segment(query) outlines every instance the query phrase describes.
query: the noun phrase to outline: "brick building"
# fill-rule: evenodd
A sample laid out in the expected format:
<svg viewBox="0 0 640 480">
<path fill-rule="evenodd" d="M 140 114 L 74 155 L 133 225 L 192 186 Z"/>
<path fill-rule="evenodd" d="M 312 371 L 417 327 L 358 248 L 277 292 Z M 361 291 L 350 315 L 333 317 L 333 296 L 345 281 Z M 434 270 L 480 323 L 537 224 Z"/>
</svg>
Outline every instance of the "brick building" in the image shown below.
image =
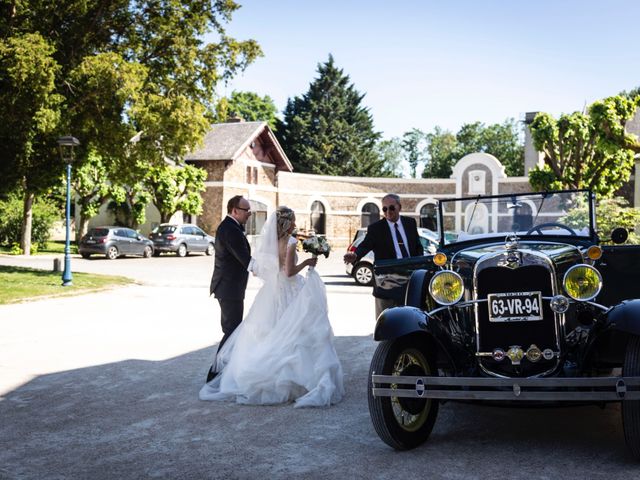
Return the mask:
<svg viewBox="0 0 640 480">
<path fill-rule="evenodd" d="M 363 227 L 380 218 L 382 197 L 388 193 L 397 193 L 401 198 L 404 215 L 413 216 L 423 227 L 436 229 L 436 203 L 439 198 L 459 196 L 507 193 L 530 190 L 527 177 L 508 178 L 501 163 L 492 155 L 481 153 L 470 154 L 459 160 L 449 179 L 410 179 L 327 176 L 295 173 L 273 133 L 264 122 L 236 122 L 214 125 L 204 140 L 204 146 L 186 157 L 186 161 L 207 170 L 206 190 L 203 194 L 204 212 L 195 221 L 207 231 L 213 232 L 226 213 L 226 203 L 231 196 L 241 194 L 250 201 L 254 214 L 247 228 L 248 235 L 257 235 L 267 216 L 279 205 L 286 205 L 296 211 L 298 228 L 311 229 L 326 236 L 334 246 L 343 246 L 349 243 L 356 229 Z M 473 218 L 478 218 L 476 227 L 481 230 L 487 227 L 483 224 L 488 217 L 476 212 Z"/>
</svg>

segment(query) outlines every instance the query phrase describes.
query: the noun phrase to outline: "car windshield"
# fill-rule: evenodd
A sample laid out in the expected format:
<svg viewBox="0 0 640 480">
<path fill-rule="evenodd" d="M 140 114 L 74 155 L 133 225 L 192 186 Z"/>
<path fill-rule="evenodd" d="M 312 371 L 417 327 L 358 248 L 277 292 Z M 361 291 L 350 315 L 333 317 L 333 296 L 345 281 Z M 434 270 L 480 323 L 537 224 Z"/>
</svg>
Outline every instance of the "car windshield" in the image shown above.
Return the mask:
<svg viewBox="0 0 640 480">
<path fill-rule="evenodd" d="M 439 202 L 439 213 L 444 232 L 444 244 L 491 237 L 503 238 L 513 233 L 519 236 L 532 235 L 548 235 L 590 237 L 593 232 L 591 198 L 589 191 L 564 191 L 562 192 L 552 192 L 503 195 L 491 197 L 473 197 L 457 199 L 444 199 Z M 457 236 L 446 235 L 452 231 L 456 232 Z"/>
</svg>

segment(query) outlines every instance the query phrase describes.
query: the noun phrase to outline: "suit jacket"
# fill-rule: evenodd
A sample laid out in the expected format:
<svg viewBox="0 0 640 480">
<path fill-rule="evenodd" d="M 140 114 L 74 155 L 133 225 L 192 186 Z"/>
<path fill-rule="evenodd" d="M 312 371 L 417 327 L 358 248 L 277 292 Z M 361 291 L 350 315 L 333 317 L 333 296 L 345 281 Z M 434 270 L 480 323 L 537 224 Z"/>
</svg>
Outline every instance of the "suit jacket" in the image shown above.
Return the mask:
<svg viewBox="0 0 640 480">
<path fill-rule="evenodd" d="M 369 225 L 365 238 L 356 249 L 357 260 L 366 255 L 369 251 L 373 251 L 376 260 L 397 259 L 396 252 L 394 245 L 392 234 L 386 219 L 383 219 Z M 424 251 L 419 239 L 416 221 L 409 217 L 400 216 L 400 220 L 404 229 L 407 239 L 409 256 L 419 256 L 423 255 Z M 373 295 L 377 297 L 383 297 L 382 292 L 374 285 Z"/>
<path fill-rule="evenodd" d="M 232 218 L 228 216 L 219 225 L 216 232 L 214 269 L 210 285 L 210 294 L 215 294 L 216 298 L 231 300 L 240 300 L 244 299 L 248 278 L 248 273 L 247 269 L 251 258 L 251 249 L 241 226 Z"/>
</svg>

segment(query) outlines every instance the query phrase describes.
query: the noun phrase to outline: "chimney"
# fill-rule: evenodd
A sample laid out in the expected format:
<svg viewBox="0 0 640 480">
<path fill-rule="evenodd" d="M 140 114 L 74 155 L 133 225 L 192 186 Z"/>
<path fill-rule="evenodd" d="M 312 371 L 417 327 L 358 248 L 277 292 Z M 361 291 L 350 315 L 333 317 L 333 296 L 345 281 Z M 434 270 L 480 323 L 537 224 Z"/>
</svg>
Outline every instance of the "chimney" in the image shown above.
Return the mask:
<svg viewBox="0 0 640 480">
<path fill-rule="evenodd" d="M 524 175 L 528 176 L 530 170 L 538 165 L 542 166 L 544 162 L 543 159 L 543 154 L 535 149 L 531 133 L 529 126 L 533 121 L 539 112 L 527 112 L 525 115 L 524 125 L 525 123 L 524 132 L 525 139 L 524 146 Z"/>
<path fill-rule="evenodd" d="M 242 117 L 235 115 L 227 118 L 227 123 L 240 123 L 244 122 L 244 119 Z"/>
</svg>

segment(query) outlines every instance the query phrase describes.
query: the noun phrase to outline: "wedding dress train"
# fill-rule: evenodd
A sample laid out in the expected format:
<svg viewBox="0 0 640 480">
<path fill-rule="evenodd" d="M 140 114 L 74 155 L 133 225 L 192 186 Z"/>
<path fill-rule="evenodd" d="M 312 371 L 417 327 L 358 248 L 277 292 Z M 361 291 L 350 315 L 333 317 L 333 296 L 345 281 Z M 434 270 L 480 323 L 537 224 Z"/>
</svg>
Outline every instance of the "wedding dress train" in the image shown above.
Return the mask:
<svg viewBox="0 0 640 480">
<path fill-rule="evenodd" d="M 310 267 L 305 278 L 300 275 L 288 277 L 275 261 L 271 251 L 266 257 L 263 250 L 256 258 L 259 274 L 265 281 L 246 317 L 216 355 L 216 369 L 219 373 L 215 378 L 203 386 L 199 395 L 201 400 L 232 400 L 245 404 L 273 404 L 295 401 L 295 407 L 326 406 L 339 402 L 344 394 L 342 368 L 334 347 L 333 332 L 329 322 L 325 286 L 317 272 Z M 269 218 L 262 235 L 274 235 L 270 228 L 275 228 L 275 220 Z M 288 248 L 295 248 L 296 240 L 290 237 Z"/>
</svg>

